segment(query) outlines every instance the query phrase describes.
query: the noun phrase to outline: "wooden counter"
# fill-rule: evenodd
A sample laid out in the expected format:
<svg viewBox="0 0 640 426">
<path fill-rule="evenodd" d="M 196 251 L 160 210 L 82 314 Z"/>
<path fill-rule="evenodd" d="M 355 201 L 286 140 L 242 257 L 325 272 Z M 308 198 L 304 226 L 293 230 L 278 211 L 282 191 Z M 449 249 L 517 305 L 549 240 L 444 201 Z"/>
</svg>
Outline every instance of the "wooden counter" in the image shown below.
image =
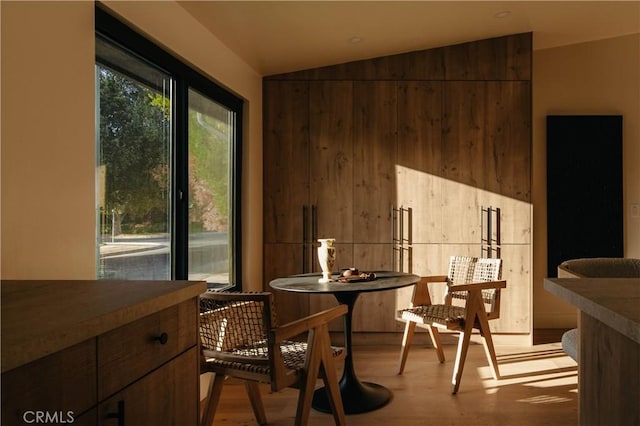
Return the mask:
<svg viewBox="0 0 640 426">
<path fill-rule="evenodd" d="M 206 291 L 206 284 L 202 282 L 170 281 L 3 281 L 1 283 L 1 339 L 2 343 L 1 368 L 4 372 L 68 347 L 196 296 Z"/>
<path fill-rule="evenodd" d="M 121 416 L 133 424 L 150 421 L 154 424 L 197 424 L 198 402 L 198 296 L 206 290 L 206 282 L 184 281 L 55 281 L 1 281 L 2 399 L 2 419 L 10 424 L 32 420 L 31 410 L 45 410 L 49 415 L 78 424 L 102 424 L 105 419 Z M 165 392 L 182 396 L 169 405 L 160 402 L 171 396 Z M 145 406 L 154 410 L 140 410 Z"/>
<path fill-rule="evenodd" d="M 543 288 L 580 309 L 579 326 L 579 377 L 579 419 L 581 425 L 621 425 L 640 424 L 640 332 L 640 279 L 634 278 L 560 278 L 556 279 L 545 279 Z"/>
</svg>

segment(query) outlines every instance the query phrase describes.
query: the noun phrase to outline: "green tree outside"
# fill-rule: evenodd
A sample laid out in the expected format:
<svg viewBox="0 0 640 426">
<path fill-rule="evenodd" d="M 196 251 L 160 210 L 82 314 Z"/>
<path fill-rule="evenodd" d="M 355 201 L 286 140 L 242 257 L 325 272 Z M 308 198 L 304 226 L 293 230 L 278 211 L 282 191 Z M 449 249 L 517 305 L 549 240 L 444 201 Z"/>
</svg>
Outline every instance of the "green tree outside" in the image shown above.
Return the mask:
<svg viewBox="0 0 640 426">
<path fill-rule="evenodd" d="M 106 68 L 99 67 L 100 163 L 105 169 L 104 217 L 113 215 L 114 235 L 126 234 L 169 233 L 170 191 L 170 178 L 171 104 L 168 98 L 159 92 Z M 229 133 L 228 110 L 193 92 L 189 116 L 189 146 L 190 228 L 194 231 L 227 231 L 229 214 Z M 106 228 L 110 227 L 111 220 L 107 220 Z"/>
</svg>

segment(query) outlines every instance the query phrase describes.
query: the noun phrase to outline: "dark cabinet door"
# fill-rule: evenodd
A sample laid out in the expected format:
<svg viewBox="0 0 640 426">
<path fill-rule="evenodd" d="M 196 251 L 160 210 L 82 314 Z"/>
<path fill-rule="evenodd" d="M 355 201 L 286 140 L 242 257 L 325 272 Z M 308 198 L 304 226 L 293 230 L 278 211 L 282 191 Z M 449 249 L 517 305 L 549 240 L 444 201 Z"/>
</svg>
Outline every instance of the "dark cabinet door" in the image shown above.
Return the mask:
<svg viewBox="0 0 640 426">
<path fill-rule="evenodd" d="M 303 293 L 297 293 L 273 290 L 269 285 L 269 282 L 277 278 L 302 273 L 303 265 L 303 261 L 310 255 L 305 251 L 309 250 L 308 245 L 289 243 L 268 243 L 264 245 L 264 291 L 274 292 L 274 301 L 278 318 L 278 323 L 283 324 L 308 315 L 309 309 L 309 296 Z"/>
<path fill-rule="evenodd" d="M 442 96 L 443 82 L 415 81 L 401 83 L 398 89 L 398 151 L 396 171 L 397 207 L 412 210 L 396 213 L 396 223 L 399 219 L 397 215 L 402 215 L 400 224 L 396 225 L 397 234 L 403 233 L 405 239 L 412 244 L 425 243 L 439 243 L 442 239 L 442 198 L 443 172 L 441 127 L 442 123 Z M 404 253 L 403 260 L 407 258 L 408 253 Z M 408 267 L 403 267 L 403 271 L 409 271 Z"/>
<path fill-rule="evenodd" d="M 137 381 L 103 402 L 99 406 L 99 426 L 106 426 L 122 424 L 135 425 L 179 426 L 198 424 L 198 375 L 194 367 L 198 365 L 198 347 L 192 348 Z"/>
<path fill-rule="evenodd" d="M 443 239 L 445 243 L 480 243 L 480 207 L 494 206 L 502 209 L 502 243 L 530 243 L 530 214 L 528 208 L 531 191 L 531 133 L 530 110 L 530 82 L 509 81 L 491 82 L 477 82 L 445 82 L 442 138 L 443 178 L 443 216 L 456 221 L 443 221 Z"/>
<path fill-rule="evenodd" d="M 266 243 L 302 243 L 305 234 L 304 207 L 309 205 L 309 94 L 307 82 L 293 82 L 265 81 L 263 86 L 264 96 L 263 166 L 264 180 L 263 200 L 264 206 L 264 239 Z"/>
<path fill-rule="evenodd" d="M 531 191 L 531 86 L 529 81 L 496 81 L 486 83 L 486 101 L 484 117 L 484 136 L 486 151 L 484 156 L 485 174 L 484 180 L 485 188 L 490 191 L 518 201 L 530 202 Z"/>
<path fill-rule="evenodd" d="M 352 82 L 319 81 L 310 83 L 310 127 L 309 131 L 311 152 L 309 165 L 310 173 L 310 197 L 312 209 L 313 243 L 316 248 L 317 238 L 335 238 L 337 243 L 349 243 L 353 241 L 353 167 L 357 162 L 353 154 L 352 97 Z M 319 270 L 316 260 L 312 268 Z"/>
<path fill-rule="evenodd" d="M 395 175 L 397 144 L 397 83 L 389 81 L 354 81 L 354 106 L 353 110 L 354 138 L 354 192 L 353 197 L 354 243 L 389 243 L 391 239 L 391 208 L 396 202 L 396 186 Z"/>
</svg>

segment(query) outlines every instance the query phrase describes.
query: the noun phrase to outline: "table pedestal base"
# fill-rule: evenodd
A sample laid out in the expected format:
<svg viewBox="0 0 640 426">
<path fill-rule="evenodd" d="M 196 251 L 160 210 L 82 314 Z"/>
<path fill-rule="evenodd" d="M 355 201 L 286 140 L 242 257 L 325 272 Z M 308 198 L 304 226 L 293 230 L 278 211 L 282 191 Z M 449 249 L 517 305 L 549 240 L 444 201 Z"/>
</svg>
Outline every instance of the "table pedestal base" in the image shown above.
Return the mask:
<svg viewBox="0 0 640 426">
<path fill-rule="evenodd" d="M 392 392 L 383 386 L 374 383 L 342 380 L 339 385 L 345 414 L 356 414 L 371 411 L 380 408 L 388 403 L 392 397 Z M 324 386 L 314 392 L 312 407 L 320 412 L 331 413 L 332 411 L 327 397 L 327 393 Z"/>
</svg>

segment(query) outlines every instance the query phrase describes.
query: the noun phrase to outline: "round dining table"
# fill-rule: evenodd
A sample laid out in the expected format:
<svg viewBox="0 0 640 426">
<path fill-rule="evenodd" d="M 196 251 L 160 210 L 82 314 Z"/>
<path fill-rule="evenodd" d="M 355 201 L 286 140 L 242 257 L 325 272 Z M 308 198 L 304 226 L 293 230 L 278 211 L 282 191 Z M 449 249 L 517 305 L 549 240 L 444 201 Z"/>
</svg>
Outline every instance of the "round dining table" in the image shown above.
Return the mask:
<svg viewBox="0 0 640 426">
<path fill-rule="evenodd" d="M 355 372 L 352 349 L 352 318 L 355 302 L 361 293 L 391 290 L 412 285 L 419 281 L 420 277 L 414 274 L 391 271 L 373 271 L 376 279 L 359 281 L 341 282 L 337 280 L 339 274 L 332 274 L 333 281 L 325 283 L 319 281 L 322 275 L 318 273 L 303 274 L 274 279 L 270 283 L 270 287 L 277 290 L 310 294 L 333 294 L 339 303 L 348 305 L 348 311 L 344 318 L 345 347 L 346 353 L 343 372 L 339 385 L 344 408 L 345 414 L 354 414 L 372 411 L 385 405 L 392 399 L 392 392 L 387 388 L 379 384 L 360 381 Z M 312 408 L 322 412 L 331 413 L 331 408 L 324 388 L 319 388 L 314 393 Z"/>
</svg>

